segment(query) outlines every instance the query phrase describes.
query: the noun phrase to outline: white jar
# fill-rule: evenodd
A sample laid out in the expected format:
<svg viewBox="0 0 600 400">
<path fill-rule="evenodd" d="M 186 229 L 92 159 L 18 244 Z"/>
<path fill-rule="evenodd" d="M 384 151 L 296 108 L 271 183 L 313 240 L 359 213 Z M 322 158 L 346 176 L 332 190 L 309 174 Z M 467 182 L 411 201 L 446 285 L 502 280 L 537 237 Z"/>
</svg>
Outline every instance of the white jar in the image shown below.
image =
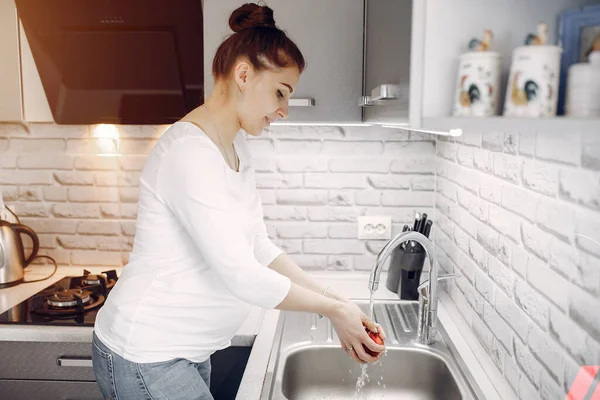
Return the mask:
<svg viewBox="0 0 600 400">
<path fill-rule="evenodd" d="M 453 111 L 453 116 L 474 116 L 483 117 L 496 115 L 498 114 L 501 68 L 501 57 L 499 53 L 493 52 L 482 51 L 465 53 L 460 56 L 455 93 Z"/>
<path fill-rule="evenodd" d="M 595 51 L 589 55 L 589 63 L 581 63 L 572 65 L 569 69 L 568 73 L 565 108 L 565 114 L 569 116 L 578 117 L 600 117 L 600 51 Z"/>
<path fill-rule="evenodd" d="M 508 79 L 504 109 L 504 115 L 509 116 L 532 117 L 546 117 L 555 116 L 557 107 L 560 64 L 562 50 L 559 46 L 545 45 L 518 46 L 514 51 L 510 74 Z"/>
</svg>

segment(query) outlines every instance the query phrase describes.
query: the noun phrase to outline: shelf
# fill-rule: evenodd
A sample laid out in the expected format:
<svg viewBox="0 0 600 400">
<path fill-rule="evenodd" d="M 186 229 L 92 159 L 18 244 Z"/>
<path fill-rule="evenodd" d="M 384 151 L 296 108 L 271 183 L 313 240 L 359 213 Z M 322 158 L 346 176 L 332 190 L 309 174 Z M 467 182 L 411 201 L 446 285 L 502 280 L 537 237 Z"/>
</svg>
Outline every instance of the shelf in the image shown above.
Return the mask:
<svg viewBox="0 0 600 400">
<path fill-rule="evenodd" d="M 459 128 L 463 130 L 463 134 L 474 133 L 489 133 L 493 132 L 514 133 L 566 134 L 572 133 L 593 132 L 600 134 L 600 118 L 579 118 L 563 117 L 541 118 L 522 118 L 497 116 L 495 117 L 481 118 L 473 117 L 449 117 L 423 118 L 423 129 L 446 130 Z"/>
<path fill-rule="evenodd" d="M 497 91 L 500 95 L 499 104 L 503 105 L 507 82 L 515 48 L 523 45 L 526 37 L 529 33 L 536 32 L 536 25 L 540 22 L 546 22 L 548 29 L 547 36 L 548 44 L 558 44 L 558 16 L 564 11 L 598 2 L 593 0 L 476 0 L 424 0 L 425 14 L 421 23 L 424 31 L 421 36 L 422 43 L 416 45 L 423 46 L 422 65 L 416 65 L 411 70 L 411 79 L 413 73 L 417 75 L 411 83 L 422 85 L 421 114 L 424 118 L 437 118 L 451 113 L 456 92 L 457 78 L 460 55 L 468 51 L 468 43 L 471 38 L 481 38 L 485 29 L 489 29 L 494 33 L 490 49 L 501 54 L 501 83 Z M 540 129 L 548 126 L 541 122 Z M 513 124 L 508 124 L 508 128 L 513 128 Z"/>
</svg>

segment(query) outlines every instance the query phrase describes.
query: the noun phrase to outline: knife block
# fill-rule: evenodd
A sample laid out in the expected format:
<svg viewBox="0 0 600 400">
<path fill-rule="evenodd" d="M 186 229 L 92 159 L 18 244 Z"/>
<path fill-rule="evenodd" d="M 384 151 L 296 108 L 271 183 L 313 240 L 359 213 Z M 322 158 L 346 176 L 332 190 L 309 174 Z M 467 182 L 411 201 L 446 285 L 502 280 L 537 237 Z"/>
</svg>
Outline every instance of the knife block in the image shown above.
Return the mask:
<svg viewBox="0 0 600 400">
<path fill-rule="evenodd" d="M 418 300 L 418 295 L 417 288 L 419 284 L 421 274 L 426 257 L 426 253 L 423 249 L 413 252 L 406 251 L 398 246 L 392 253 L 386 283 L 387 289 L 399 295 L 400 299 L 407 300 Z"/>
</svg>

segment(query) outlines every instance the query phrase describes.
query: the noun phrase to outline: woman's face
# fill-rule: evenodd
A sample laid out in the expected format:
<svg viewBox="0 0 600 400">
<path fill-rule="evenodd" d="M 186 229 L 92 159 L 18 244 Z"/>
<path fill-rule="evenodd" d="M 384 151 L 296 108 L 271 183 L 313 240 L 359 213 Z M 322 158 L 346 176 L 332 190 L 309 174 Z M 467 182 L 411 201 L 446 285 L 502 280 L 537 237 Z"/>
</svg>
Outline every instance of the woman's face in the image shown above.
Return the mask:
<svg viewBox="0 0 600 400">
<path fill-rule="evenodd" d="M 245 79 L 240 87 L 242 92 L 238 105 L 238 116 L 242 129 L 254 136 L 259 136 L 264 129 L 269 126 L 271 122 L 281 119 L 286 119 L 288 115 L 288 101 L 297 86 L 300 74 L 296 66 L 281 68 L 267 69 L 254 73 L 251 68 L 247 73 Z"/>
</svg>

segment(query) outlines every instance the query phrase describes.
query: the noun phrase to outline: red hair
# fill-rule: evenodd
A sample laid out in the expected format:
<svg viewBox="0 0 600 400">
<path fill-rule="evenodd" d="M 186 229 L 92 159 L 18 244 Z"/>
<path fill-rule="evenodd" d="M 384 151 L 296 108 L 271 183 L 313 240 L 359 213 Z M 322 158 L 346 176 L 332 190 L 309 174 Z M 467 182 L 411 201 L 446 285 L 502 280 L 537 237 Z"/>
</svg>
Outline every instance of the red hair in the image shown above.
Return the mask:
<svg viewBox="0 0 600 400">
<path fill-rule="evenodd" d="M 227 77 L 239 58 L 246 57 L 257 71 L 275 67 L 287 67 L 296 65 L 301 73 L 305 67 L 304 57 L 294 42 L 287 36 L 285 32 L 276 27 L 273 15 L 273 10 L 267 6 L 262 6 L 252 3 L 247 3 L 232 12 L 229 21 L 229 25 L 233 32 L 218 48 L 213 61 L 213 73 L 215 80 Z"/>
</svg>

